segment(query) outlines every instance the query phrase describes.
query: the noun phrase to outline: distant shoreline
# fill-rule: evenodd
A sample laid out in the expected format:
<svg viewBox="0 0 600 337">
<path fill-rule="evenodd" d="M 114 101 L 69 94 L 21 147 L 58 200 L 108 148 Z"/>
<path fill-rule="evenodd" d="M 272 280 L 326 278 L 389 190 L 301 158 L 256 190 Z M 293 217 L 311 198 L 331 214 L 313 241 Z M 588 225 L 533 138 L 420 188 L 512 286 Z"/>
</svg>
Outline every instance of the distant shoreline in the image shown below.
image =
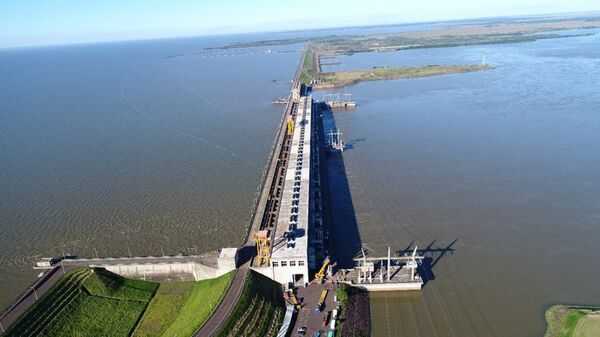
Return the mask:
<svg viewBox="0 0 600 337">
<path fill-rule="evenodd" d="M 525 22 L 516 19 L 499 22 L 491 20 L 478 23 L 459 23 L 441 28 L 402 32 L 343 36 L 333 35 L 318 37 L 301 37 L 282 39 L 277 39 L 232 43 L 224 46 L 204 48 L 208 50 L 277 46 L 302 43 L 311 43 L 322 44 L 326 47 L 322 56 L 330 56 L 370 51 L 387 51 L 420 48 L 444 47 L 479 44 L 487 44 L 534 41 L 539 39 L 550 38 L 572 37 L 586 34 L 563 35 L 557 34 L 539 34 L 545 32 L 581 29 L 591 29 L 600 28 L 600 16 L 592 16 L 588 17 L 567 17 L 560 19 L 549 19 L 545 18 L 535 19 Z"/>
<path fill-rule="evenodd" d="M 368 69 L 338 72 L 321 72 L 321 59 L 366 52 L 389 52 L 409 49 L 436 48 L 508 43 L 531 42 L 542 39 L 552 39 L 594 35 L 593 31 L 576 34 L 560 34 L 548 32 L 564 30 L 600 28 L 600 16 L 587 18 L 566 18 L 562 20 L 542 20 L 523 22 L 516 20 L 498 23 L 461 24 L 442 28 L 408 32 L 365 35 L 339 36 L 269 40 L 233 44 L 222 47 L 222 49 L 266 46 L 295 43 L 306 43 L 307 52 L 301 69 L 300 82 L 317 90 L 343 87 L 365 81 L 403 79 L 460 73 L 493 69 L 493 67 L 485 65 L 439 65 L 419 67 L 376 67 Z"/>
</svg>

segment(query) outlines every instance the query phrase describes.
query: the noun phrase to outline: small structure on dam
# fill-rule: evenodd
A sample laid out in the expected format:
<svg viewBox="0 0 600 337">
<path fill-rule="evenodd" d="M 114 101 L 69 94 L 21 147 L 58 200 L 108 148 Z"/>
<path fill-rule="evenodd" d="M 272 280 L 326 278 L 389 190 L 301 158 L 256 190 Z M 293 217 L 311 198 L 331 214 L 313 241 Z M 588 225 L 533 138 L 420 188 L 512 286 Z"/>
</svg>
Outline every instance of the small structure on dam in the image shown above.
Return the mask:
<svg viewBox="0 0 600 337">
<path fill-rule="evenodd" d="M 355 258 L 354 261 L 357 266 L 353 269 L 348 271 L 339 281 L 371 291 L 388 291 L 411 290 L 420 290 L 423 284 L 423 282 L 417 271 L 418 266 L 424 257 L 417 255 L 417 246 L 410 255 L 406 254 L 401 256 L 391 256 L 390 247 L 388 247 L 388 255 L 384 257 L 367 257 L 363 250 L 361 258 Z"/>
<path fill-rule="evenodd" d="M 343 109 L 353 109 L 356 107 L 356 103 L 353 99 L 351 93 L 346 93 L 344 94 L 333 94 L 323 95 L 322 100 L 323 104 L 324 104 L 330 109 L 336 109 L 334 110 Z"/>
<path fill-rule="evenodd" d="M 329 150 L 332 151 L 338 151 L 343 152 L 345 147 L 345 144 L 342 138 L 342 133 L 339 128 L 335 131 L 331 130 L 327 135 L 328 136 L 328 140 L 327 145 Z"/>
</svg>

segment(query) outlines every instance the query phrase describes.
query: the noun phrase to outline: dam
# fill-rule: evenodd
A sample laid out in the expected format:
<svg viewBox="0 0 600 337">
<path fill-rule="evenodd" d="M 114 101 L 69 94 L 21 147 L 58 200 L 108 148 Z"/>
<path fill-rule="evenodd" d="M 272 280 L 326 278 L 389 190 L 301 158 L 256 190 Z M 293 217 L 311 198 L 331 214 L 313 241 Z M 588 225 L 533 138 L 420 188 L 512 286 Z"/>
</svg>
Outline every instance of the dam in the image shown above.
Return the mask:
<svg viewBox="0 0 600 337">
<path fill-rule="evenodd" d="M 40 298 L 67 271 L 81 266 L 100 267 L 126 277 L 162 281 L 200 280 L 219 276 L 236 269 L 235 275 L 230 288 L 213 314 L 197 332 L 195 336 L 212 335 L 229 314 L 237 301 L 249 270 L 254 270 L 282 284 L 282 291 L 300 289 L 305 298 L 319 298 L 318 294 L 329 289 L 334 282 L 345 283 L 372 291 L 419 290 L 423 283 L 417 272 L 421 256 L 401 256 L 373 257 L 364 255 L 355 259 L 355 269 L 337 270 L 335 258 L 330 252 L 331 245 L 342 244 L 329 236 L 324 214 L 323 190 L 328 187 L 324 185 L 322 176 L 328 170 L 324 164 L 329 156 L 341 156 L 344 149 L 344 142 L 338 138 L 335 144 L 327 141 L 323 128 L 322 111 L 329 105 L 314 100 L 308 87 L 298 81 L 305 57 L 304 53 L 298 66 L 295 79 L 285 109 L 261 188 L 261 192 L 244 244 L 238 248 L 223 248 L 216 252 L 194 255 L 105 258 L 64 258 L 46 259 L 39 262 L 37 268 L 48 269 L 0 318 L 0 331 L 4 331 L 24 312 Z M 320 314 L 303 307 L 296 313 L 302 322 L 320 321 Z M 320 304 L 329 307 L 335 305 L 332 297 L 319 299 Z"/>
</svg>

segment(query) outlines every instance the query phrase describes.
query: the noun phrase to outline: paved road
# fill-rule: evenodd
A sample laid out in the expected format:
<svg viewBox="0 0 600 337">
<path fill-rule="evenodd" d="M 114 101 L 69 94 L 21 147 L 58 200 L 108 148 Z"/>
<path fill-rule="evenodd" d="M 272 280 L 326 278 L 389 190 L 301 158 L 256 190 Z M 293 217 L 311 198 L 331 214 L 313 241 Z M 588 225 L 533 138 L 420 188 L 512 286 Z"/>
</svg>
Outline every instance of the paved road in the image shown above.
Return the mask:
<svg viewBox="0 0 600 337">
<path fill-rule="evenodd" d="M 236 273 L 235 277 L 230 287 L 221 302 L 208 320 L 195 332 L 194 337 L 198 337 L 213 336 L 231 314 L 240 297 L 250 266 L 252 256 L 242 256 L 243 263 Z M 266 207 L 266 202 L 269 196 L 274 172 L 278 158 L 279 151 L 287 126 L 287 121 L 283 118 L 276 138 L 277 142 L 271 155 L 271 162 L 269 166 L 269 170 L 265 178 L 265 182 L 262 187 L 261 196 L 257 202 L 256 209 L 246 239 L 244 246 L 239 250 L 239 255 L 247 255 L 246 252 L 253 250 L 252 236 L 260 227 Z M 300 62 L 297 67 L 293 86 L 295 86 L 298 81 L 306 53 L 303 53 Z M 294 108 L 292 104 L 287 104 L 284 116 L 289 114 L 289 110 Z"/>
<path fill-rule="evenodd" d="M 7 329 L 24 313 L 37 301 L 37 298 L 41 297 L 67 272 L 73 268 L 66 267 L 64 268 L 59 267 L 55 267 L 54 269 L 48 271 L 31 286 L 17 299 L 13 305 L 4 312 L 0 318 L 0 333 L 3 333 Z"/>
<path fill-rule="evenodd" d="M 221 302 L 210 317 L 193 336 L 196 337 L 202 337 L 214 335 L 232 312 L 240 297 L 248 272 L 249 272 L 248 263 L 246 263 L 239 268 L 229 289 Z"/>
<path fill-rule="evenodd" d="M 297 332 L 300 327 L 307 327 L 307 332 L 306 336 L 312 336 L 315 332 L 320 331 L 322 332 L 321 336 L 326 336 L 330 330 L 329 325 L 332 311 L 338 307 L 338 303 L 334 301 L 334 296 L 336 288 L 334 284 L 328 282 L 324 284 L 312 284 L 307 287 L 299 287 L 297 290 L 297 296 L 301 301 L 302 307 L 292 328 L 292 332 L 291 336 L 296 336 Z M 322 311 L 318 312 L 315 310 L 318 300 L 323 289 L 328 289 L 329 291 L 326 298 L 325 304 Z M 323 320 L 327 315 L 328 319 L 325 325 L 323 324 Z"/>
</svg>

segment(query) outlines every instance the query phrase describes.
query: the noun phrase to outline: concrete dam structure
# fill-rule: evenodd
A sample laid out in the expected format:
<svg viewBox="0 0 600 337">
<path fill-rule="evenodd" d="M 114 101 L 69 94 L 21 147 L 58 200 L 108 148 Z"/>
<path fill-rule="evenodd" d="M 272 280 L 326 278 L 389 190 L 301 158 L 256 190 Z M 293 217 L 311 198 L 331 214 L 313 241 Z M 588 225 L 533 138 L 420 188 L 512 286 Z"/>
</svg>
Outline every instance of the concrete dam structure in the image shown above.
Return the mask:
<svg viewBox="0 0 600 337">
<path fill-rule="evenodd" d="M 305 96 L 298 99 L 297 109 L 290 119 L 288 132 L 291 139 L 289 149 L 286 160 L 288 164 L 282 170 L 282 191 L 280 197 L 279 210 L 274 227 L 259 235 L 269 241 L 265 247 L 258 246 L 259 256 L 263 253 L 268 258 L 253 265 L 252 268 L 282 284 L 302 285 L 310 281 L 309 269 L 314 270 L 316 266 L 315 245 L 323 245 L 322 238 L 322 221 L 316 204 L 319 179 L 313 179 L 318 173 L 318 161 L 313 154 L 316 150 L 313 131 L 312 97 Z"/>
<path fill-rule="evenodd" d="M 64 259 L 58 263 L 70 268 L 83 266 L 104 268 L 112 272 L 125 277 L 148 280 L 159 281 L 167 281 L 171 280 L 176 281 L 195 281 L 217 277 L 227 273 L 236 269 L 237 248 L 224 248 L 219 251 L 211 252 L 200 255 L 183 256 L 139 257 L 128 257 L 92 259 Z"/>
</svg>

